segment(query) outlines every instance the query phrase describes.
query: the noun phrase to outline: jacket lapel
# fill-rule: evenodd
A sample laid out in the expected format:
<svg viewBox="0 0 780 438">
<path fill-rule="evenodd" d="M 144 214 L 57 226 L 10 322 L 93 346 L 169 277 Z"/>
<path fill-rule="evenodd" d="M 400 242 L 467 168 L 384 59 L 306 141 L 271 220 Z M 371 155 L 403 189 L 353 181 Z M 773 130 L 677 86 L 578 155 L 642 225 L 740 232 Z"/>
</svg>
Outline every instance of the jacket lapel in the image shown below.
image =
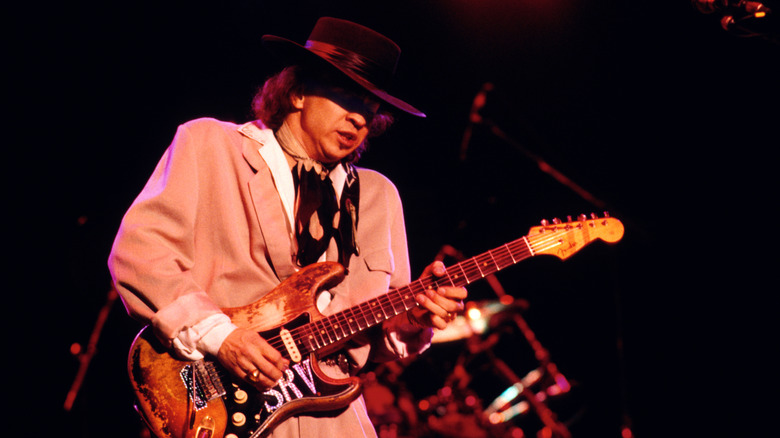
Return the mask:
<svg viewBox="0 0 780 438">
<path fill-rule="evenodd" d="M 246 136 L 242 146 L 242 154 L 249 165 L 257 172 L 248 183 L 249 190 L 253 206 L 271 262 L 276 273 L 280 280 L 287 278 L 297 270 L 293 260 L 293 242 L 288 225 L 288 220 L 270 168 L 259 151 L 268 141 L 275 141 L 270 130 L 261 130 L 252 122 L 239 127 L 239 131 Z"/>
</svg>

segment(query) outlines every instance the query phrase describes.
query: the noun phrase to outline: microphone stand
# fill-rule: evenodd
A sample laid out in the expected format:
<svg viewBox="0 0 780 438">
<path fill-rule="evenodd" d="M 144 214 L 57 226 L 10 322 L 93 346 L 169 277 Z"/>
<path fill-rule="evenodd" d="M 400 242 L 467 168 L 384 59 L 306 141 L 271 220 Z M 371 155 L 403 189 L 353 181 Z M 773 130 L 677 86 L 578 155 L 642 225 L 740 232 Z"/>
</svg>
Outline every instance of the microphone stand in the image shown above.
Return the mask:
<svg viewBox="0 0 780 438">
<path fill-rule="evenodd" d="M 551 361 L 549 352 L 536 337 L 533 331 L 519 312 L 513 312 L 513 321 L 533 349 L 536 358 L 559 387 L 561 393 L 569 391 L 570 386 L 563 374 L 559 372 L 555 363 Z M 571 438 L 571 434 L 564 424 L 558 421 L 555 415 L 544 402 L 539 401 L 531 389 L 523 385 L 521 393 L 533 408 L 547 429 L 553 432 L 553 437 L 560 438 Z M 505 363 L 496 357 L 493 357 L 494 363 L 502 374 L 514 385 L 521 382 L 521 378 L 514 373 Z M 496 290 L 496 294 L 504 301 L 504 296 Z"/>
<path fill-rule="evenodd" d="M 605 209 L 607 204 L 580 186 L 548 163 L 540 156 L 531 151 L 509 135 L 496 123 L 492 120 L 482 116 L 479 112 L 484 103 L 484 94 L 494 88 L 492 84 L 486 83 L 476 97 L 471 109 L 468 125 L 461 144 L 460 159 L 465 161 L 465 152 L 471 139 L 472 129 L 473 124 L 482 124 L 488 128 L 491 133 L 513 147 L 535 163 L 540 170 L 551 176 L 560 183 L 573 191 L 599 209 Z M 551 375 L 563 391 L 568 390 L 569 385 L 565 378 L 558 370 L 556 365 L 550 361 L 548 352 L 541 345 L 523 318 L 515 312 L 513 318 L 515 323 L 534 349 L 535 355 L 547 372 Z M 502 302 L 511 297 L 505 293 L 497 279 L 489 278 L 489 284 Z M 629 416 L 624 412 L 623 433 L 627 436 L 632 436 Z M 622 359 L 622 336 L 618 341 L 620 358 Z M 532 406 L 546 408 L 543 403 L 531 403 Z M 565 438 L 570 436 L 567 430 L 563 427 Z M 632 227 L 637 230 L 642 230 L 637 226 Z"/>
<path fill-rule="evenodd" d="M 66 397 L 64 405 L 64 409 L 69 412 L 72 408 L 74 402 L 86 375 L 89 365 L 96 352 L 96 347 L 104 325 L 107 319 L 114 302 L 115 302 L 119 295 L 113 287 L 108 294 L 106 302 L 98 313 L 97 319 L 85 350 L 77 354 L 80 366 L 74 381 Z"/>
<path fill-rule="evenodd" d="M 479 121 L 490 129 L 495 136 L 506 142 L 525 155 L 537 164 L 538 168 L 551 176 L 564 186 L 568 187 L 584 199 L 600 209 L 605 207 L 606 203 L 596 197 L 546 162 L 543 158 L 529 150 L 522 145 L 510 136 L 494 122 L 488 118 L 480 117 Z"/>
<path fill-rule="evenodd" d="M 565 425 L 557 420 L 555 413 L 543 402 L 539 400 L 534 392 L 528 387 L 521 384 L 521 390 L 520 394 L 525 398 L 532 407 L 541 421 L 552 434 L 551 436 L 557 438 L 571 438 L 571 433 Z M 514 385 L 521 383 L 521 379 L 505 362 L 491 354 L 494 365 L 503 376 Z"/>
</svg>

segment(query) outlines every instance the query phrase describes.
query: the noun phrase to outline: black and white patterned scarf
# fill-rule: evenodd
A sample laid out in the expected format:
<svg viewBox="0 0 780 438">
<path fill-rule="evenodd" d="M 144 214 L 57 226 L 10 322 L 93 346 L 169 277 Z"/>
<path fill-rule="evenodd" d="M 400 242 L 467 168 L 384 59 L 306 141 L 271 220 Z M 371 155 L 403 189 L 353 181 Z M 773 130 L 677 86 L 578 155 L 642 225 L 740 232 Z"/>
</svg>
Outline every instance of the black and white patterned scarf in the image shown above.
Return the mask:
<svg viewBox="0 0 780 438">
<path fill-rule="evenodd" d="M 358 173 L 352 164 L 339 162 L 336 166 L 343 165 L 346 172 L 346 178 L 339 202 L 333 183 L 329 175 L 334 166 L 328 167 L 324 164 L 310 158 L 285 123 L 275 133 L 280 145 L 297 162 L 292 171 L 296 191 L 294 224 L 297 244 L 296 259 L 301 267 L 317 262 L 330 245 L 331 239 L 335 239 L 338 250 L 338 262 L 348 268 L 350 256 L 358 253 L 356 234 L 358 222 L 359 200 L 359 184 Z"/>
</svg>

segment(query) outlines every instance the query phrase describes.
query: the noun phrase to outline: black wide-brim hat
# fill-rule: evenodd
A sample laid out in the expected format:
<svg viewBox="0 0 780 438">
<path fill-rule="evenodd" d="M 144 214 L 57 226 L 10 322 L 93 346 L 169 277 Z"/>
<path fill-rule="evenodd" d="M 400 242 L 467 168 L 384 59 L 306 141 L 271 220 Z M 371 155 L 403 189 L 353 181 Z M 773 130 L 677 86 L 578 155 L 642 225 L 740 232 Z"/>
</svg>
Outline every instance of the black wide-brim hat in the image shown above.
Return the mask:
<svg viewBox="0 0 780 438">
<path fill-rule="evenodd" d="M 364 26 L 345 20 L 322 16 L 316 23 L 305 45 L 280 37 L 271 35 L 263 35 L 262 40 L 266 48 L 289 64 L 319 62 L 326 66 L 332 66 L 358 85 L 388 104 L 407 113 L 420 117 L 425 117 L 424 113 L 404 101 L 389 94 L 391 84 L 401 52 L 400 47 L 388 38 Z"/>
</svg>

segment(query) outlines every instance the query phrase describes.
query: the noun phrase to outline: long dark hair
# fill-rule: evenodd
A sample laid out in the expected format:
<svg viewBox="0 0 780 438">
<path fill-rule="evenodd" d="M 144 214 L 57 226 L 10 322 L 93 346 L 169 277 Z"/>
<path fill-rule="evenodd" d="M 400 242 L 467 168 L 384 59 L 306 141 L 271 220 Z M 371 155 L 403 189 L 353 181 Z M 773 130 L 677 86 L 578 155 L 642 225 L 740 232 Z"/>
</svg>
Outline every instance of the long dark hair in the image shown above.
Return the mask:
<svg viewBox="0 0 780 438">
<path fill-rule="evenodd" d="M 305 94 L 307 81 L 323 82 L 328 83 L 338 80 L 331 75 L 298 65 L 294 65 L 285 68 L 268 79 L 255 95 L 252 102 L 252 109 L 256 118 L 262 121 L 264 125 L 273 130 L 279 129 L 288 115 L 295 110 L 292 104 L 291 96 Z M 394 120 L 392 115 L 381 108 L 371 120 L 368 127 L 369 131 L 367 138 L 354 152 L 345 158 L 346 162 L 354 163 L 367 148 L 368 138 L 375 137 L 385 132 L 392 124 Z"/>
</svg>

